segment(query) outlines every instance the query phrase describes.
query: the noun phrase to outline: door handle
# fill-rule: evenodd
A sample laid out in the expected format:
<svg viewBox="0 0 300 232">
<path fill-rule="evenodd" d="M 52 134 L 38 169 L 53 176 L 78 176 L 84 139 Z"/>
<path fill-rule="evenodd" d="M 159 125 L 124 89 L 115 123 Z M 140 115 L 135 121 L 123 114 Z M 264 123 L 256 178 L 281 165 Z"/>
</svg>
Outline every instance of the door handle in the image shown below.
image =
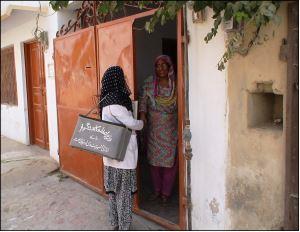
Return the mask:
<svg viewBox="0 0 300 232">
<path fill-rule="evenodd" d="M 299 199 L 299 195 L 297 194 L 292 193 L 292 194 L 289 195 L 290 198 Z"/>
<path fill-rule="evenodd" d="M 295 89 L 298 91 L 299 89 L 299 82 L 297 80 L 294 84 Z"/>
</svg>

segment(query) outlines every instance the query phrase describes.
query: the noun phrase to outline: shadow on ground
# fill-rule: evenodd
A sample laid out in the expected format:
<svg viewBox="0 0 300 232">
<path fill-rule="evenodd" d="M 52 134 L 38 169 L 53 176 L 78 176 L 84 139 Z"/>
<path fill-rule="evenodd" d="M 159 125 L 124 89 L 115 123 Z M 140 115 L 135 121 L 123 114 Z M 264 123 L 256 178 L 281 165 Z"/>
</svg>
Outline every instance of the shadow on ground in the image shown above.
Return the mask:
<svg viewBox="0 0 300 232">
<path fill-rule="evenodd" d="M 1 230 L 110 230 L 111 228 L 108 222 L 108 205 L 106 200 L 98 194 L 69 178 L 60 172 L 57 162 L 50 158 L 49 152 L 36 146 L 27 146 L 1 136 Z M 163 228 L 136 215 L 135 214 L 131 230 L 163 230 Z"/>
</svg>

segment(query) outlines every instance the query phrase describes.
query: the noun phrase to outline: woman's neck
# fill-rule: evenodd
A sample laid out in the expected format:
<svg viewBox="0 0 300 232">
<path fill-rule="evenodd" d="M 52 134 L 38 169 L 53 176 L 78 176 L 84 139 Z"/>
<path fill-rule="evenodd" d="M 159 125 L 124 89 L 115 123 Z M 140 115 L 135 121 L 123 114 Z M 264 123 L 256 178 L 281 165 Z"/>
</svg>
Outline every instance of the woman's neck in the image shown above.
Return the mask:
<svg viewBox="0 0 300 232">
<path fill-rule="evenodd" d="M 158 82 L 161 87 L 168 87 L 169 85 L 169 78 L 159 78 L 159 81 Z"/>
</svg>

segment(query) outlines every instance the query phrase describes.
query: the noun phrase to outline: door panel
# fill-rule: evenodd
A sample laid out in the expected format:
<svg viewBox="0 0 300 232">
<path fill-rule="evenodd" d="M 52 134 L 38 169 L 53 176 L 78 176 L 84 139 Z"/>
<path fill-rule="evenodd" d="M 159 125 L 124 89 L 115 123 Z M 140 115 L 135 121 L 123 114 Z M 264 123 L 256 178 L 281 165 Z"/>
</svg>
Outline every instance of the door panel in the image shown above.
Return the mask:
<svg viewBox="0 0 300 232">
<path fill-rule="evenodd" d="M 44 131 L 43 127 L 39 126 L 35 126 L 34 128 L 35 140 L 42 144 L 43 144 L 44 138 Z M 43 112 L 42 110 L 35 107 L 35 109 L 33 113 L 34 115 L 34 121 L 35 125 L 42 125 L 43 123 Z"/>
<path fill-rule="evenodd" d="M 58 89 L 57 90 L 57 102 L 60 106 L 64 106 L 90 109 L 92 94 L 96 94 L 96 88 L 97 84 L 95 79 L 96 75 L 95 49 L 94 44 L 95 42 L 93 28 L 89 28 L 89 30 L 84 30 L 77 33 L 55 39 L 55 56 L 56 68 L 55 70 L 57 79 L 56 81 Z"/>
<path fill-rule="evenodd" d="M 90 109 L 94 107 L 93 102 L 93 95 L 97 95 L 97 83 L 96 60 L 95 44 L 94 27 L 90 27 L 74 33 L 54 39 L 55 64 L 56 84 L 58 118 L 59 138 L 59 150 L 61 170 L 67 173 L 101 193 L 103 191 L 102 168 L 102 158 L 93 154 L 70 147 L 69 143 L 79 115 L 87 113 Z"/>
<path fill-rule="evenodd" d="M 32 144 L 36 144 L 44 148 L 49 148 L 47 114 L 46 96 L 45 93 L 46 89 L 44 72 L 43 59 L 41 47 L 37 41 L 25 44 L 25 61 L 26 69 L 27 89 L 28 101 L 29 117 L 29 121 L 30 139 Z"/>
<path fill-rule="evenodd" d="M 104 73 L 108 67 L 116 65 L 122 67 L 128 85 L 132 93 L 131 97 L 133 100 L 135 96 L 134 77 L 134 69 L 133 46 L 133 35 L 132 29 L 133 19 L 129 17 L 129 19 L 113 21 L 96 26 L 96 30 L 97 46 L 98 49 L 97 54 L 99 67 L 98 71 L 99 75 L 99 84 L 101 80 Z M 98 87 L 101 88 L 101 86 Z"/>
<path fill-rule="evenodd" d="M 44 117 L 45 137 L 46 147 L 49 151 L 49 140 L 48 123 L 48 115 L 47 106 L 46 89 L 46 84 L 44 68 L 42 68 L 41 71 L 42 72 L 41 75 L 45 78 L 41 79 L 43 80 L 42 90 L 43 102 L 42 104 L 44 105 Z M 44 60 L 45 59 L 41 58 L 41 66 L 44 67 L 45 65 Z M 43 57 L 43 53 L 41 51 L 41 57 Z"/>
<path fill-rule="evenodd" d="M 118 22 L 113 25 L 111 21 L 108 26 L 106 23 L 96 26 L 98 51 L 99 71 L 99 77 L 101 78 L 108 67 L 115 65 L 119 65 L 123 70 L 126 77 L 126 80 L 132 92 L 132 98 L 134 95 L 135 90 L 134 85 L 134 76 L 133 61 L 134 63 L 133 54 L 133 38 L 132 29 L 133 19 L 129 19 L 129 20 Z"/>
<path fill-rule="evenodd" d="M 184 64 L 183 60 L 184 56 L 184 45 L 182 39 L 184 35 L 183 28 L 183 15 L 182 17 L 183 12 L 179 11 L 177 15 L 177 82 L 178 90 L 177 94 L 178 98 L 178 147 L 179 169 L 179 223 L 180 229 L 185 230 L 187 225 L 186 222 L 187 203 L 186 192 L 186 162 L 184 156 L 184 148 L 183 133 L 185 125 L 185 87 L 183 69 L 184 71 Z"/>
<path fill-rule="evenodd" d="M 288 5 L 288 45 L 287 82 L 286 105 L 286 174 L 285 207 L 285 230 L 299 230 L 299 59 L 298 55 L 299 49 L 299 7 L 298 2 L 293 2 Z"/>
<path fill-rule="evenodd" d="M 102 186 L 101 169 L 102 165 L 101 159 L 97 156 L 88 152 L 79 150 L 71 147 L 70 148 L 69 143 L 71 138 L 78 118 L 78 114 L 83 114 L 87 112 L 84 110 L 72 110 L 68 108 L 64 108 L 60 108 L 59 121 L 59 125 L 64 125 L 59 127 L 60 143 L 60 155 L 61 169 L 79 178 L 88 185 L 94 186 L 100 191 Z M 69 130 L 65 128 L 74 128 Z"/>
</svg>

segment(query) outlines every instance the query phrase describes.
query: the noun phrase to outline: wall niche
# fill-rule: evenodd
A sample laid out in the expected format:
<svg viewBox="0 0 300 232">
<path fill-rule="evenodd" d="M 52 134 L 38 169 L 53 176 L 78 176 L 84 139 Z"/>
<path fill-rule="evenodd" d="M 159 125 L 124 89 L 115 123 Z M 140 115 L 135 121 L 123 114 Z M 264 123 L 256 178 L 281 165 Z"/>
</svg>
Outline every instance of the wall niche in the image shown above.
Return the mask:
<svg viewBox="0 0 300 232">
<path fill-rule="evenodd" d="M 273 92 L 272 83 L 268 82 L 264 83 L 256 83 L 256 89 L 248 93 L 248 98 L 247 117 L 248 127 L 250 128 L 273 129 L 277 129 L 282 130 L 283 126 L 283 95 L 278 94 Z"/>
</svg>

